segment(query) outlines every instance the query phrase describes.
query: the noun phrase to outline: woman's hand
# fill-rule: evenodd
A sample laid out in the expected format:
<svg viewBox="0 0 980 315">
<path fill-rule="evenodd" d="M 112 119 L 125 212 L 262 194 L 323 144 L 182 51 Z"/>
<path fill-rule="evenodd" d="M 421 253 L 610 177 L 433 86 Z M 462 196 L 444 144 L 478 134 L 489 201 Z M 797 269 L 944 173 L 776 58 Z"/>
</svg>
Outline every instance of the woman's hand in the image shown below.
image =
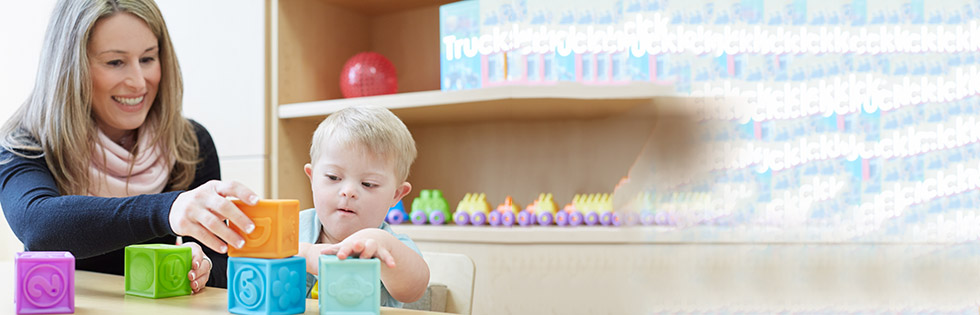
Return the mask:
<svg viewBox="0 0 980 315">
<path fill-rule="evenodd" d="M 193 237 L 218 253 L 227 253 L 227 244 L 240 248 L 244 245 L 245 239 L 226 225 L 225 220 L 241 228 L 247 233 L 251 233 L 255 228 L 253 222 L 237 207 L 225 197 L 235 197 L 251 205 L 257 204 L 259 196 L 240 183 L 232 181 L 223 181 L 211 180 L 195 189 L 180 193 L 172 205 L 169 217 L 171 228 L 176 235 Z"/>
<path fill-rule="evenodd" d="M 197 293 L 204 289 L 209 278 L 213 263 L 205 254 L 200 246 L 197 243 L 189 242 L 178 245 L 190 247 L 192 251 L 192 267 L 188 274 L 191 288 L 193 293 Z"/>
</svg>

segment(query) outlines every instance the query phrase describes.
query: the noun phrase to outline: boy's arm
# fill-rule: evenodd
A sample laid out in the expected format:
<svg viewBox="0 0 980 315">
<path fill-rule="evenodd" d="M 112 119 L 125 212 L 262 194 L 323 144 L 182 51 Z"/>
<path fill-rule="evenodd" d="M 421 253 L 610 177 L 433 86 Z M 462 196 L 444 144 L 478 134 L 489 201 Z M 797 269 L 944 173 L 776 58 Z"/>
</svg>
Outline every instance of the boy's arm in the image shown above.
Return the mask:
<svg viewBox="0 0 980 315">
<path fill-rule="evenodd" d="M 429 279 L 429 269 L 422 257 L 390 233 L 381 229 L 372 228 L 361 230 L 353 234 L 339 244 L 334 245 L 323 253 L 336 254 L 340 257 L 350 256 L 361 257 L 363 253 L 371 256 L 363 258 L 378 257 L 381 261 L 381 279 L 391 296 L 399 301 L 408 303 L 416 301 L 424 295 Z M 366 240 L 373 240 L 377 249 L 371 249 Z M 385 250 L 391 257 L 385 257 Z"/>
<path fill-rule="evenodd" d="M 300 242 L 298 250 L 298 256 L 303 257 L 306 261 L 306 272 L 314 275 L 318 275 L 319 257 L 319 252 L 312 252 L 313 244 L 304 242 Z"/>
</svg>

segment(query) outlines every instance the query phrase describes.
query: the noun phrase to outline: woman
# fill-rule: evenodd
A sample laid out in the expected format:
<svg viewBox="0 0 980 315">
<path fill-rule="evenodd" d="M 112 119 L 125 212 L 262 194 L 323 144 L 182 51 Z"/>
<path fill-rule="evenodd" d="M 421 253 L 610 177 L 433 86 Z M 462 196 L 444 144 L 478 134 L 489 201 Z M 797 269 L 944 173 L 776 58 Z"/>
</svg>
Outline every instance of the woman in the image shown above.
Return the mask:
<svg viewBox="0 0 980 315">
<path fill-rule="evenodd" d="M 216 151 L 209 134 L 202 126 L 181 116 L 182 81 L 178 63 L 161 13 L 153 0 L 62 0 L 57 3 L 47 29 L 35 85 L 28 99 L 0 129 L 0 204 L 12 229 L 28 250 L 67 250 L 77 257 L 76 269 L 123 274 L 124 246 L 139 243 L 181 243 L 179 236 L 192 236 L 211 249 L 205 249 L 192 241 L 180 244 L 192 248 L 192 267 L 188 275 L 194 293 L 206 286 L 226 287 L 226 246 L 241 247 L 245 239 L 224 224 L 225 220 L 250 232 L 255 225 L 225 197 L 236 197 L 254 205 L 259 196 L 239 183 L 221 181 Z"/>
</svg>

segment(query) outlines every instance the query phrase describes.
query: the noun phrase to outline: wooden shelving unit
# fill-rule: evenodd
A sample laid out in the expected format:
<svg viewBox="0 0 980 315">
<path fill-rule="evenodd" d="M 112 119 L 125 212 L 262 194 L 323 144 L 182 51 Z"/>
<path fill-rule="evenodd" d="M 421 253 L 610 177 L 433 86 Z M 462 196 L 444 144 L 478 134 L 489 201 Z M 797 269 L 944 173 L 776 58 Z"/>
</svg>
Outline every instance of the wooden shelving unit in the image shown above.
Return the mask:
<svg viewBox="0 0 980 315">
<path fill-rule="evenodd" d="M 452 92 L 439 91 L 439 40 L 438 7 L 449 0 L 268 0 L 270 140 L 269 197 L 299 199 L 303 208 L 312 207 L 309 181 L 301 169 L 308 160 L 312 131 L 325 116 L 347 106 L 364 105 L 387 106 L 407 124 L 420 151 L 409 178 L 414 192 L 404 199 L 410 204 L 421 189 L 441 189 L 453 209 L 466 192 L 484 192 L 494 206 L 510 195 L 523 206 L 542 192 L 551 192 L 562 206 L 577 193 L 610 192 L 635 162 L 658 121 L 667 121 L 661 107 L 683 106 L 692 99 L 673 98 L 671 89 L 652 85 L 588 86 L 563 84 L 544 86 L 511 86 Z M 718 292 L 741 292 L 741 283 L 776 283 L 775 287 L 794 288 L 799 271 L 859 267 L 870 272 L 919 252 L 929 252 L 949 245 L 922 243 L 911 252 L 901 244 L 917 240 L 905 236 L 888 243 L 841 240 L 792 231 L 775 231 L 763 228 L 726 228 L 709 226 L 681 229 L 656 227 L 502 228 L 443 226 L 396 226 L 394 231 L 410 235 L 423 251 L 464 253 L 476 263 L 474 314 L 532 313 L 636 313 L 667 301 L 687 301 L 693 298 L 722 301 L 726 296 Z M 399 74 L 399 94 L 343 100 L 338 85 L 340 68 L 348 58 L 361 51 L 380 52 L 393 62 Z M 823 292 L 846 292 L 846 286 L 827 285 Z M 817 271 L 805 274 L 816 281 L 826 277 Z M 881 279 L 895 278 L 896 273 L 885 269 Z M 792 294 L 805 294 L 806 290 L 778 290 Z M 688 275 L 706 275 L 693 281 Z"/>
<path fill-rule="evenodd" d="M 405 200 L 412 200 L 420 189 L 441 189 L 452 205 L 468 192 L 484 192 L 495 205 L 511 194 L 521 205 L 529 202 L 541 192 L 552 192 L 560 203 L 568 202 L 575 193 L 609 192 L 627 172 L 648 138 L 656 117 L 656 105 L 678 103 L 684 100 L 669 97 L 673 91 L 671 87 L 649 84 L 598 86 L 563 84 L 532 86 L 508 86 L 462 91 L 439 91 L 439 51 L 438 6 L 451 1 L 408 1 L 270 0 L 270 36 L 271 158 L 269 170 L 271 197 L 300 199 L 302 208 L 312 207 L 309 182 L 301 168 L 309 161 L 308 151 L 313 130 L 324 117 L 341 108 L 358 105 L 386 106 L 405 121 L 416 140 L 419 154 L 409 179 L 415 189 Z M 399 76 L 399 94 L 349 99 L 342 99 L 338 85 L 340 69 L 347 58 L 361 51 L 377 51 L 394 62 Z"/>
</svg>

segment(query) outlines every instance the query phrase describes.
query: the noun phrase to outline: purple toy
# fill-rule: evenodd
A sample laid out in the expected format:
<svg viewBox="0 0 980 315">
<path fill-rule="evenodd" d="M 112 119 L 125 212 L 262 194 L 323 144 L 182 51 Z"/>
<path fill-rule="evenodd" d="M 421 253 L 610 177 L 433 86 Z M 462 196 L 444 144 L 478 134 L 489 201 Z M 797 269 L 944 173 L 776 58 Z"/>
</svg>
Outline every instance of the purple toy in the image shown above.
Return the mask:
<svg viewBox="0 0 980 315">
<path fill-rule="evenodd" d="M 465 212 L 461 211 L 457 211 L 454 216 L 454 222 L 458 225 L 464 225 L 468 224 L 470 220 L 470 216 Z"/>
<path fill-rule="evenodd" d="M 590 211 L 585 217 L 585 223 L 590 226 L 595 225 L 600 223 L 599 220 L 600 222 L 599 214 L 593 211 Z"/>
<path fill-rule="evenodd" d="M 75 258 L 70 252 L 39 252 L 20 252 L 16 254 L 15 261 L 16 278 L 15 291 L 15 306 L 17 314 L 59 313 L 61 314 L 74 313 L 74 284 Z"/>
</svg>

